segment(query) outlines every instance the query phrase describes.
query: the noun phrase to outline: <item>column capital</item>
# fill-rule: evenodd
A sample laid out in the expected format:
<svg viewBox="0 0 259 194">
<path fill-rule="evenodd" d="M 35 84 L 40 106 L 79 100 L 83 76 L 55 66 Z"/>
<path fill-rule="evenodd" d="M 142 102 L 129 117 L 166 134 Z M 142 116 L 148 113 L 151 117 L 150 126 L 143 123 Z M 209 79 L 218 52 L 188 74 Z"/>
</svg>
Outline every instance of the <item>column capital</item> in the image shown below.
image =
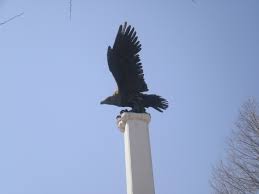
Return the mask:
<svg viewBox="0 0 259 194">
<path fill-rule="evenodd" d="M 130 120 L 141 121 L 146 122 L 147 124 L 149 123 L 151 119 L 151 115 L 148 113 L 139 113 L 129 112 L 125 112 L 123 113 L 117 117 L 117 125 L 121 132 L 124 132 L 125 130 L 126 123 Z"/>
</svg>

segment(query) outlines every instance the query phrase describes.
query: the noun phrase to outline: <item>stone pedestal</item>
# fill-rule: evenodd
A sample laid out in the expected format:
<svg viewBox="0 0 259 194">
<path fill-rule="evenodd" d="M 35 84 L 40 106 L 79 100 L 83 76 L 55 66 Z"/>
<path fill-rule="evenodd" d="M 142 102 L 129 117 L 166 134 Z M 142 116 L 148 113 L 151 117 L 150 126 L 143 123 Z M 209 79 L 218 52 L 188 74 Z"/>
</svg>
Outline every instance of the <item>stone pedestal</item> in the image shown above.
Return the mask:
<svg viewBox="0 0 259 194">
<path fill-rule="evenodd" d="M 148 124 L 149 124 L 151 118 L 149 114 L 143 113 L 130 113 L 126 112 L 121 115 L 121 117 L 117 119 L 117 124 L 120 129 L 124 134 L 125 153 L 126 169 L 127 194 L 155 194 L 153 175 L 152 166 L 151 152 L 149 134 Z"/>
</svg>

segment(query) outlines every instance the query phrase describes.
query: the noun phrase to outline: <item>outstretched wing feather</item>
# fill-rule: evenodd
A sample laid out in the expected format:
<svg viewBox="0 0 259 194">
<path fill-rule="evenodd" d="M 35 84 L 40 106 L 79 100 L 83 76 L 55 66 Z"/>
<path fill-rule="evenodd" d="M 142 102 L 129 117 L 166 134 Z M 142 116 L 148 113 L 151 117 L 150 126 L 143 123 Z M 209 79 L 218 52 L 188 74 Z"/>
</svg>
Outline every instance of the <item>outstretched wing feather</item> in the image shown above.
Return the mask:
<svg viewBox="0 0 259 194">
<path fill-rule="evenodd" d="M 141 49 L 141 45 L 136 34 L 135 29 L 125 23 L 124 26 L 120 25 L 113 47 L 114 48 L 108 47 L 107 57 L 109 68 L 115 79 L 118 86 L 119 92 L 124 93 L 130 93 L 143 92 L 148 91 L 147 85 L 144 79 L 143 68 L 140 59 L 139 54 L 138 54 Z"/>
</svg>

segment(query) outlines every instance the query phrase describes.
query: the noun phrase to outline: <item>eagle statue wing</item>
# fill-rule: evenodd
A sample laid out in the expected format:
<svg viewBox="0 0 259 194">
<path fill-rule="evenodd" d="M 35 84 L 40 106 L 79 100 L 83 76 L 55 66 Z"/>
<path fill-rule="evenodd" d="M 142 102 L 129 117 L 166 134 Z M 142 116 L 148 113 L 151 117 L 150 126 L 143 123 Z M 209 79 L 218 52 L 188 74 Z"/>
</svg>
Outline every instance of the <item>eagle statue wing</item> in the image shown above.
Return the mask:
<svg viewBox="0 0 259 194">
<path fill-rule="evenodd" d="M 129 94 L 148 91 L 147 83 L 145 83 L 142 65 L 140 61 L 139 52 L 141 49 L 141 45 L 139 41 L 134 28 L 133 28 L 125 22 L 125 25 L 120 25 L 113 47 L 114 48 L 108 47 L 107 56 L 108 63 L 109 69 L 113 75 L 118 86 L 118 92 L 125 94 Z"/>
</svg>

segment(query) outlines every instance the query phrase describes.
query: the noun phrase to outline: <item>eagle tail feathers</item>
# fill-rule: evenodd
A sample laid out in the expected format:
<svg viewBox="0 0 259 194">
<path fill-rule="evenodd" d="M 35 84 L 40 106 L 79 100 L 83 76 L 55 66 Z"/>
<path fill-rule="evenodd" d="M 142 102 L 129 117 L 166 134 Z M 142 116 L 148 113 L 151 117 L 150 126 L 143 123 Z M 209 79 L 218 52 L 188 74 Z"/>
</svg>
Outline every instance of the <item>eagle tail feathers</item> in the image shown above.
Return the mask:
<svg viewBox="0 0 259 194">
<path fill-rule="evenodd" d="M 168 105 L 168 101 L 160 96 L 153 94 L 145 94 L 144 101 L 145 107 L 151 107 L 159 111 L 159 112 L 163 112 L 163 110 L 167 109 L 169 104 Z"/>
</svg>

